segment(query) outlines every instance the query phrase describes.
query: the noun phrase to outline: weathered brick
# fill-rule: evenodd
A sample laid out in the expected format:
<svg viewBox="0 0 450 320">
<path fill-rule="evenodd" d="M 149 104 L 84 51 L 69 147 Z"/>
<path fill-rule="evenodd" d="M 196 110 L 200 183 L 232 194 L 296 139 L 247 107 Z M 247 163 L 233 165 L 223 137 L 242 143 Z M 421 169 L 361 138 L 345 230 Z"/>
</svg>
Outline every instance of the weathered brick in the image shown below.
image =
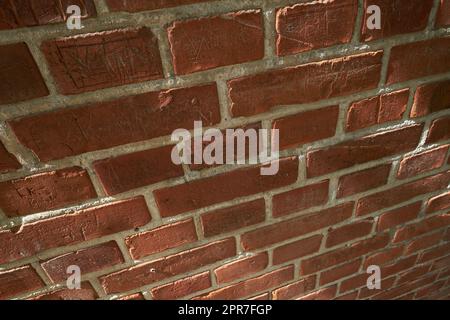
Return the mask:
<svg viewBox="0 0 450 320">
<path fill-rule="evenodd" d="M 172 216 L 195 209 L 249 195 L 282 187 L 293 183 L 297 180 L 298 170 L 298 160 L 296 157 L 279 159 L 279 171 L 274 175 L 261 175 L 259 166 L 232 171 L 207 178 L 190 182 L 183 184 L 156 190 L 153 193 L 162 217 Z M 231 184 L 234 188 L 230 188 Z"/>
<path fill-rule="evenodd" d="M 245 258 L 226 264 L 218 268 L 214 271 L 217 281 L 217 283 L 221 284 L 233 281 L 238 279 L 243 278 L 251 274 L 259 272 L 265 269 L 268 265 L 268 256 L 267 252 L 263 252 L 250 257 Z"/>
<path fill-rule="evenodd" d="M 338 44 L 348 43 L 351 39 L 357 14 L 357 1 L 353 0 L 337 1 L 312 1 L 278 9 L 276 13 L 277 53 L 279 56 L 297 53 Z"/>
<path fill-rule="evenodd" d="M 445 117 L 434 120 L 431 125 L 428 134 L 426 142 L 429 143 L 433 143 L 441 141 L 450 139 L 450 115 L 449 117 Z"/>
<path fill-rule="evenodd" d="M 173 146 L 168 146 L 122 155 L 117 157 L 100 160 L 93 163 L 94 169 L 96 173 L 99 177 L 103 187 L 108 195 L 113 195 L 137 188 L 152 184 L 175 177 L 183 176 L 184 174 L 182 167 L 174 164 L 171 158 L 171 153 Z"/>
<path fill-rule="evenodd" d="M 134 198 L 115 202 L 110 204 L 94 207 L 73 213 L 50 218 L 22 225 L 19 230 L 15 229 L 5 230 L 0 231 L 0 241 L 3 245 L 0 254 L 0 263 L 8 262 L 32 256 L 48 249 L 74 244 L 112 234 L 118 232 L 143 226 L 151 220 L 151 217 L 143 197 Z"/>
<path fill-rule="evenodd" d="M 55 171 L 45 172 L 19 179 L 0 182 L 0 206 L 8 217 L 23 216 L 34 213 L 44 211 L 61 208 L 68 205 L 73 204 L 97 197 L 96 192 L 92 184 L 87 171 L 79 167 L 73 167 Z"/>
<path fill-rule="evenodd" d="M 205 237 L 209 237 L 223 233 L 229 232 L 265 221 L 265 203 L 264 199 L 259 199 L 257 200 L 213 211 L 206 213 L 201 216 L 202 227 Z"/>
<path fill-rule="evenodd" d="M 178 280 L 174 282 L 157 287 L 151 290 L 151 295 L 154 300 L 173 300 L 182 298 L 186 296 L 194 293 L 200 291 L 210 288 L 212 285 L 209 271 L 194 275 L 186 278 Z"/>
<path fill-rule="evenodd" d="M 314 236 L 277 247 L 273 249 L 273 265 L 279 264 L 305 256 L 317 252 L 320 248 L 323 236 L 321 235 L 314 235 Z"/>
<path fill-rule="evenodd" d="M 450 0 L 440 0 L 440 4 L 436 19 L 436 24 L 438 27 L 449 26 L 450 24 Z"/>
<path fill-rule="evenodd" d="M 51 73 L 55 79 L 60 93 L 68 95 L 128 84 L 163 78 L 162 65 L 156 37 L 147 27 L 138 29 L 123 29 L 63 38 L 44 42 L 41 46 L 48 62 Z"/>
<path fill-rule="evenodd" d="M 315 177 L 350 167 L 359 164 L 383 158 L 392 155 L 413 150 L 419 144 L 423 128 L 423 125 L 413 125 L 405 128 L 392 130 L 363 137 L 352 140 L 346 141 L 330 147 L 313 151 L 307 153 L 307 173 L 308 177 Z"/>
<path fill-rule="evenodd" d="M 363 220 L 356 222 L 351 223 L 341 227 L 335 228 L 331 228 L 328 232 L 326 243 L 326 247 L 332 247 L 342 243 L 350 241 L 367 235 L 371 232 L 373 224 L 373 218 L 368 218 L 370 219 Z"/>
<path fill-rule="evenodd" d="M 357 242 L 347 247 L 322 254 L 302 261 L 301 266 L 301 274 L 305 275 L 313 273 L 359 257 L 363 255 L 382 248 L 386 246 L 389 242 L 389 234 L 378 234 L 372 238 Z"/>
<path fill-rule="evenodd" d="M 316 110 L 308 111 L 295 115 L 274 120 L 273 129 L 279 130 L 279 147 L 281 150 L 295 147 L 334 136 L 335 135 L 339 112 L 339 106 L 332 106 Z"/>
<path fill-rule="evenodd" d="M 139 259 L 143 257 L 185 244 L 195 242 L 197 239 L 196 231 L 194 223 L 192 219 L 188 219 L 168 225 L 165 225 L 149 231 L 130 236 L 125 239 L 126 244 L 129 249 L 131 256 L 135 259 Z"/>
<path fill-rule="evenodd" d="M 58 283 L 66 280 L 71 275 L 67 273 L 67 268 L 72 265 L 76 265 L 80 267 L 84 275 L 110 267 L 125 262 L 119 248 L 115 241 L 110 241 L 110 242 L 96 246 L 80 250 L 50 259 L 41 263 L 42 268 L 53 282 Z"/>
<path fill-rule="evenodd" d="M 391 49 L 387 80 L 388 85 L 413 79 L 448 72 L 450 68 L 449 49 L 450 51 L 450 37 L 445 38 L 440 38 L 396 46 Z"/>
<path fill-rule="evenodd" d="M 143 297 L 142 293 L 135 293 L 137 294 L 133 294 L 122 297 L 117 300 L 126 300 L 124 301 L 133 300 L 145 300 L 144 295 Z"/>
<path fill-rule="evenodd" d="M 430 217 L 416 223 L 408 225 L 399 229 L 395 234 L 393 241 L 395 242 L 399 242 L 410 239 L 414 237 L 419 236 L 432 231 L 436 229 L 439 229 L 444 227 L 450 225 L 450 213 L 448 214 L 444 214 Z"/>
<path fill-rule="evenodd" d="M 293 279 L 294 275 L 294 270 L 293 266 L 287 266 L 287 267 L 276 270 L 265 274 L 258 277 L 249 279 L 211 292 L 207 294 L 198 297 L 195 299 L 206 300 L 226 300 L 243 298 L 268 289 L 279 286 L 283 283 Z"/>
<path fill-rule="evenodd" d="M 168 29 L 168 35 L 174 67 L 175 74 L 186 74 L 228 65 L 237 64 L 264 58 L 264 36 L 262 15 L 260 10 L 250 10 L 240 12 L 230 13 L 220 16 L 184 21 L 175 21 Z"/>
<path fill-rule="evenodd" d="M 89 282 L 81 282 L 81 288 L 76 290 L 65 288 L 67 289 L 61 289 L 52 291 L 33 297 L 29 300 L 52 300 L 50 301 L 59 300 L 94 300 L 98 298 L 98 296 L 96 292 Z"/>
<path fill-rule="evenodd" d="M 402 246 L 397 246 L 395 247 L 391 247 L 380 252 L 367 256 L 363 266 L 364 271 L 365 270 L 371 265 L 383 265 L 396 259 L 402 255 L 404 247 Z"/>
<path fill-rule="evenodd" d="M 132 1 L 124 0 L 106 0 L 108 6 L 111 11 L 120 11 L 135 12 L 149 10 L 153 10 L 172 7 L 185 5 L 205 2 L 210 0 L 136 0 Z"/>
<path fill-rule="evenodd" d="M 425 235 L 415 240 L 410 242 L 407 246 L 405 250 L 405 255 L 408 255 L 416 252 L 423 249 L 428 248 L 437 244 L 442 240 L 444 235 L 444 231 L 440 231 L 442 232 L 438 232 L 427 235 Z"/>
<path fill-rule="evenodd" d="M 62 109 L 55 111 L 27 117 L 9 122 L 20 142 L 32 150 L 43 161 L 54 160 L 87 152 L 104 149 L 124 144 L 136 142 L 170 134 L 177 128 L 193 129 L 195 120 L 202 120 L 204 126 L 218 123 L 220 119 L 219 104 L 215 83 L 194 87 L 173 89 L 156 92 L 151 92 L 106 102 L 97 103 L 73 109 Z"/>
<path fill-rule="evenodd" d="M 406 109 L 409 97 L 409 89 L 402 90 L 387 94 L 380 95 L 375 97 L 362 100 L 354 103 L 350 106 L 347 114 L 346 131 L 353 131 L 379 124 L 401 119 Z"/>
<path fill-rule="evenodd" d="M 0 105 L 5 104 L 15 103 L 41 97 L 47 96 L 49 92 L 34 59 L 25 43 L 17 43 L 15 44 L 1 45 L 0 48 Z"/>
<path fill-rule="evenodd" d="M 449 148 L 449 145 L 446 145 L 417 154 L 412 156 L 406 157 L 401 161 L 398 173 L 397 174 L 397 178 L 402 179 L 406 179 L 425 172 L 434 170 L 439 168 L 443 166 L 445 162 Z"/>
<path fill-rule="evenodd" d="M 228 81 L 229 95 L 232 103 L 231 112 L 234 117 L 252 115 L 265 112 L 278 105 L 298 104 L 307 103 L 339 96 L 343 96 L 377 87 L 380 79 L 382 51 L 378 51 L 306 64 L 295 67 L 286 68 L 249 76 Z"/>
<path fill-rule="evenodd" d="M 23 293 L 44 287 L 44 283 L 43 282 L 35 270 L 30 266 L 26 266 L 18 268 L 2 271 L 0 271 L 0 283 L 2 284 L 0 287 L 0 299 L 7 299 Z"/>
<path fill-rule="evenodd" d="M 314 289 L 316 281 L 316 277 L 317 276 L 313 275 L 300 280 L 272 291 L 272 300 L 286 300 L 294 298 Z"/>
<path fill-rule="evenodd" d="M 437 196 L 432 198 L 428 201 L 427 206 L 426 213 L 430 213 L 441 210 L 449 209 L 450 207 L 450 192 L 449 192 Z"/>
<path fill-rule="evenodd" d="M 433 0 L 364 0 L 364 14 L 362 28 L 362 39 L 365 41 L 369 41 L 391 36 L 405 33 L 409 33 L 423 30 L 426 28 L 431 10 L 433 6 Z M 369 29 L 366 22 L 373 13 L 372 12 L 368 13 L 367 8 L 373 5 L 377 5 L 381 10 L 381 29 Z"/>
<path fill-rule="evenodd" d="M 81 10 L 81 18 L 83 19 L 96 16 L 96 8 L 93 0 L 41 0 L 37 1 L 29 0 L 22 0 L 18 1 L 0 1 L 0 30 L 9 29 L 13 29 L 25 27 L 30 27 L 50 24 L 62 22 L 67 20 L 66 8 L 67 8 L 71 5 L 77 5 Z"/>
<path fill-rule="evenodd" d="M 418 87 L 415 93 L 414 99 L 414 103 L 412 107 L 410 117 L 420 117 L 425 116 L 432 113 L 437 112 L 448 109 L 450 109 L 450 81 L 443 81 L 434 83 L 422 85 Z"/>
<path fill-rule="evenodd" d="M 361 259 L 356 260 L 331 269 L 323 272 L 320 275 L 320 285 L 324 285 L 335 281 L 345 277 L 349 276 L 358 272 L 361 265 Z"/>
<path fill-rule="evenodd" d="M 382 165 L 363 170 L 340 177 L 339 180 L 336 198 L 340 198 L 349 196 L 385 185 L 387 183 L 389 175 L 391 168 L 391 164 L 385 164 L 387 165 Z"/>
<path fill-rule="evenodd" d="M 323 228 L 343 221 L 351 217 L 353 209 L 354 203 L 350 202 L 351 203 L 345 203 L 338 206 L 316 212 L 306 215 L 276 223 L 245 233 L 241 237 L 241 244 L 244 250 L 252 250 L 260 248 L 295 237 L 298 237 Z"/>
<path fill-rule="evenodd" d="M 329 187 L 329 180 L 325 180 L 318 183 L 306 186 L 282 193 L 273 196 L 273 206 L 272 211 L 274 217 L 282 216 L 324 204 L 328 201 Z"/>
<path fill-rule="evenodd" d="M 417 202 L 397 209 L 391 210 L 379 216 L 377 225 L 377 229 L 379 232 L 384 230 L 389 229 L 412 220 L 418 217 L 421 207 L 421 202 Z"/>
<path fill-rule="evenodd" d="M 300 297 L 296 300 L 330 300 L 334 298 L 336 296 L 337 288 L 336 286 L 331 286 L 333 287 L 324 288 Z"/>
<path fill-rule="evenodd" d="M 19 163 L 14 155 L 8 152 L 8 151 L 3 144 L 3 143 L 0 142 L 0 173 L 4 173 L 15 170 L 21 168 L 21 164 Z"/>
<path fill-rule="evenodd" d="M 201 247 L 194 248 L 180 253 L 169 256 L 147 263 L 139 265 L 104 276 L 100 278 L 101 283 L 106 293 L 110 294 L 130 290 L 147 285 L 160 280 L 198 269 L 204 266 L 236 255 L 236 245 L 234 237 L 227 239 L 209 243 Z"/>
<path fill-rule="evenodd" d="M 367 196 L 358 200 L 356 211 L 356 215 L 365 215 L 381 209 L 389 207 L 408 200 L 418 196 L 442 189 L 445 189 L 450 182 L 450 171 L 421 179 L 408 183 L 383 191 Z"/>
</svg>

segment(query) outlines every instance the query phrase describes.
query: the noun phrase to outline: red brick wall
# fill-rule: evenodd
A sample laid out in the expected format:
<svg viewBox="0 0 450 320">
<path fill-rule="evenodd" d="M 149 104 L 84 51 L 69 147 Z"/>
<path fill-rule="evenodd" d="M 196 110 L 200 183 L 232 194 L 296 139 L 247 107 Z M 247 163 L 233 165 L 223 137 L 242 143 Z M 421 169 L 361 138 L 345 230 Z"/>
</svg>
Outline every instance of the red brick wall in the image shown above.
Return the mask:
<svg viewBox="0 0 450 320">
<path fill-rule="evenodd" d="M 0 1 L 0 299 L 295 299 L 433 299 L 450 297 L 450 10 L 449 0 L 284 0 L 272 1 L 142 0 L 30 1 Z M 219 129 L 246 127 L 279 129 L 281 154 L 278 174 L 262 177 L 259 166 L 179 166 L 171 162 L 171 132 L 178 128 L 192 129 L 196 120 Z M 62 9 L 71 4 L 81 5 L 84 29 L 70 31 L 64 22 L 67 16 Z M 70 290 L 65 287 L 69 265 L 78 265 L 82 272 L 82 290 Z M 378 5 L 381 9 L 382 27 L 379 31 L 366 28 L 367 6 Z M 366 286 L 368 265 L 380 265 L 382 278 L 381 290 L 369 290 Z"/>
</svg>

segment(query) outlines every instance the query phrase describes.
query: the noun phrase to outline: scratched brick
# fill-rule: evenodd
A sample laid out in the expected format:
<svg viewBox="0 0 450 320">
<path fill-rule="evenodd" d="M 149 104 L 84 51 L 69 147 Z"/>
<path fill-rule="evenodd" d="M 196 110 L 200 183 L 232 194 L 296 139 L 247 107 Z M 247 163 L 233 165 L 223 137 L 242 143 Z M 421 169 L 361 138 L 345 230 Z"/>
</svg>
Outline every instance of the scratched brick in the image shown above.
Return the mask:
<svg viewBox="0 0 450 320">
<path fill-rule="evenodd" d="M 120 145 L 149 139 L 170 134 L 177 128 L 193 129 L 195 120 L 202 120 L 204 125 L 212 125 L 220 122 L 219 102 L 215 84 L 208 84 L 200 86 L 174 89 L 146 93 L 70 109 L 64 108 L 54 111 L 27 117 L 9 122 L 20 141 L 29 148 L 43 161 L 53 160 Z"/>
<path fill-rule="evenodd" d="M 70 5 L 78 5 L 81 10 L 81 18 L 96 17 L 96 11 L 93 0 L 20 0 L 10 1 L 4 0 L 0 2 L 0 30 L 8 29 L 12 29 L 37 26 L 62 22 L 67 20 L 68 15 L 66 12 L 66 8 Z"/>
<path fill-rule="evenodd" d="M 44 42 L 41 47 L 47 59 L 52 74 L 56 81 L 60 92 L 68 95 L 128 84 L 163 78 L 162 65 L 157 40 L 151 31 L 145 27 L 136 29 L 123 29 L 63 38 Z"/>
<path fill-rule="evenodd" d="M 106 0 L 106 2 L 111 11 L 118 11 L 135 12 L 147 10 L 153 10 L 172 7 L 191 4 L 199 3 L 208 1 L 210 0 L 135 0 L 131 1 L 127 0 Z"/>
<path fill-rule="evenodd" d="M 26 44 L 24 43 L 8 44 L 0 46 L 0 105 L 5 104 L 14 103 L 40 97 L 47 96 L 49 93 L 41 74 Z"/>
</svg>

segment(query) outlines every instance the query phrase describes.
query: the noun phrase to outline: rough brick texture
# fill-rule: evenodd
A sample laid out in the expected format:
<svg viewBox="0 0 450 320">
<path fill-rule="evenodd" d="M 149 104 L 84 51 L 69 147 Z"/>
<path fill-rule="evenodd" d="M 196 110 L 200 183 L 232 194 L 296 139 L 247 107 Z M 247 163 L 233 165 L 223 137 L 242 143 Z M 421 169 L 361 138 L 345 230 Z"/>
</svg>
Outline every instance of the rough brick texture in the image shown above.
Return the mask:
<svg viewBox="0 0 450 320">
<path fill-rule="evenodd" d="M 193 0 L 4 0 L 0 0 L 0 299 L 43 300 L 155 300 L 190 299 L 307 300 L 450 299 L 450 21 L 450 0 L 257 0 L 233 1 Z M 67 28 L 67 5 L 80 6 L 82 29 Z M 366 286 L 369 266 L 381 267 L 381 289 L 371 290 Z M 188 160 L 200 160 L 192 151 L 210 152 L 217 160 L 179 164 L 173 156 L 180 155 L 179 146 Z M 81 290 L 71 290 L 66 286 L 71 265 L 81 267 Z M 380 6 L 381 29 L 371 29 L 367 21 L 374 16 L 367 8 Z M 234 137 L 233 150 L 227 142 L 228 128 L 247 132 L 243 140 Z M 238 156 L 242 150 L 246 153 L 234 163 L 220 161 L 221 155 Z M 269 158 L 263 154 L 276 146 L 276 131 L 280 142 Z M 249 155 L 256 149 L 249 143 L 255 140 L 258 159 Z M 196 131 L 197 121 L 201 121 L 203 132 Z M 171 135 L 176 129 L 183 141 Z"/>
</svg>

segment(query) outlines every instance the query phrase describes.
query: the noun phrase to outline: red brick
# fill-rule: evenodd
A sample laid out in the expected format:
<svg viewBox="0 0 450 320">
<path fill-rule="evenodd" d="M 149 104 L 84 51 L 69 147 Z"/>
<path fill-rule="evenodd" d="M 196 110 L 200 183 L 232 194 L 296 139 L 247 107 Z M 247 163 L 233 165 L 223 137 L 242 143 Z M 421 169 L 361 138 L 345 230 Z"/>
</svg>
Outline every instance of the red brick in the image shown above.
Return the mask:
<svg viewBox="0 0 450 320">
<path fill-rule="evenodd" d="M 431 198 L 428 202 L 427 205 L 426 213 L 430 213 L 441 210 L 449 209 L 450 207 L 450 192 Z"/>
<path fill-rule="evenodd" d="M 155 288 L 151 290 L 151 293 L 153 300 L 173 300 L 181 298 L 199 291 L 205 290 L 211 287 L 211 280 L 209 271 L 198 274 L 164 285 Z"/>
<path fill-rule="evenodd" d="M 317 276 L 313 275 L 300 280 L 272 291 L 272 300 L 286 300 L 294 298 L 314 289 L 316 282 L 316 277 Z"/>
<path fill-rule="evenodd" d="M 63 0 L 59 1 L 55 0 L 41 0 L 37 1 L 29 0 L 22 0 L 20 1 L 2 1 L 0 4 L 0 15 L 1 19 L 0 24 L 0 30 L 7 29 L 13 29 L 25 27 L 30 27 L 51 24 L 66 21 L 68 15 L 65 12 L 67 7 L 71 5 L 77 5 L 81 10 L 81 17 L 82 19 L 96 16 L 96 11 L 94 1 L 90 0 Z"/>
<path fill-rule="evenodd" d="M 396 276 L 385 279 L 381 279 L 381 288 L 379 289 L 370 289 L 366 286 L 365 286 L 360 289 L 358 299 L 365 299 L 374 295 L 378 294 L 383 291 L 386 291 L 391 288 L 394 284 L 396 280 Z M 370 275 L 366 275 L 366 280 L 367 278 Z"/>
<path fill-rule="evenodd" d="M 32 256 L 48 249 L 70 245 L 97 238 L 118 232 L 143 226 L 149 222 L 151 218 L 143 197 L 137 197 L 79 211 L 72 214 L 67 214 L 42 220 L 35 222 L 22 225 L 20 229 L 13 229 L 0 231 L 0 241 L 3 245 L 3 249 L 0 253 L 0 263 L 8 262 Z"/>
<path fill-rule="evenodd" d="M 417 202 L 410 205 L 389 211 L 379 216 L 377 227 L 377 231 L 382 231 L 386 230 L 415 219 L 418 217 L 421 207 L 421 202 Z"/>
<path fill-rule="evenodd" d="M 149 231 L 130 236 L 125 239 L 126 244 L 129 249 L 131 256 L 136 260 L 149 255 L 167 250 L 168 249 L 178 247 L 184 244 L 195 242 L 197 238 L 194 222 L 192 219 L 188 219 L 168 225 L 165 225 Z"/>
<path fill-rule="evenodd" d="M 371 126 L 401 119 L 406 109 L 409 97 L 409 89 L 406 89 L 382 95 L 362 100 L 354 103 L 350 106 L 347 114 L 346 131 L 353 131 Z"/>
<path fill-rule="evenodd" d="M 295 237 L 298 237 L 340 222 L 350 218 L 352 214 L 354 203 L 350 202 L 351 203 L 345 203 L 338 206 L 326 209 L 306 215 L 301 216 L 293 219 L 287 220 L 269 225 L 246 233 L 241 236 L 241 244 L 244 250 L 252 250 L 260 248 Z"/>
<path fill-rule="evenodd" d="M 269 293 L 265 293 L 260 295 L 258 295 L 250 298 L 247 300 L 261 300 L 265 301 L 270 300 L 270 296 Z"/>
<path fill-rule="evenodd" d="M 0 57 L 1 61 L 0 70 L 0 105 L 5 104 L 10 104 L 46 96 L 50 93 L 49 92 L 34 59 L 25 43 L 15 43 L 17 44 L 0 45 Z"/>
<path fill-rule="evenodd" d="M 357 215 L 366 215 L 381 209 L 393 206 L 421 195 L 433 192 L 441 189 L 445 189 L 450 182 L 450 171 L 421 179 L 391 188 L 365 197 L 358 200 L 356 212 Z"/>
<path fill-rule="evenodd" d="M 21 168 L 21 164 L 19 163 L 14 155 L 8 152 L 4 145 L 0 142 L 0 173 L 4 173 L 15 170 Z"/>
<path fill-rule="evenodd" d="M 276 15 L 277 53 L 280 56 L 289 54 L 293 54 L 318 48 L 327 47 L 338 44 L 348 43 L 351 39 L 357 14 L 357 1 L 353 0 L 345 0 L 338 2 L 310 1 L 311 2 L 297 4 L 289 7 L 278 9 Z"/>
<path fill-rule="evenodd" d="M 185 5 L 205 2 L 210 0 L 136 0 L 132 1 L 124 0 L 106 0 L 108 6 L 111 11 L 118 11 L 135 12 L 149 10 L 153 10 L 172 7 Z"/>
<path fill-rule="evenodd" d="M 122 297 L 117 300 L 126 300 L 124 301 L 133 300 L 145 300 L 144 295 L 143 297 L 142 293 L 135 293 L 137 294 L 133 294 Z"/>
<path fill-rule="evenodd" d="M 293 279 L 294 275 L 294 270 L 293 266 L 289 266 L 265 274 L 258 277 L 249 279 L 211 292 L 207 294 L 197 297 L 197 299 L 204 300 L 226 300 L 243 298 L 268 289 L 279 286 L 283 283 Z"/>
<path fill-rule="evenodd" d="M 444 244 L 428 250 L 423 253 L 420 258 L 418 262 L 418 263 L 422 263 L 437 259 L 438 258 L 443 257 L 449 255 L 450 249 L 450 243 L 445 243 L 447 244 Z"/>
<path fill-rule="evenodd" d="M 402 295 L 406 293 L 408 293 L 415 290 L 419 288 L 430 284 L 434 282 L 436 277 L 435 276 L 432 276 L 422 279 L 399 286 L 395 286 L 395 287 L 389 290 L 383 290 L 385 291 L 379 293 L 372 298 L 375 300 L 386 300 L 393 299 Z"/>
<path fill-rule="evenodd" d="M 317 252 L 320 248 L 323 236 L 321 235 L 316 235 L 311 237 L 293 242 L 285 245 L 274 248 L 273 253 L 273 263 L 274 265 L 283 263 L 287 261 L 293 260 L 307 255 Z"/>
<path fill-rule="evenodd" d="M 440 231 L 442 232 L 438 232 L 423 236 L 415 240 L 410 242 L 406 248 L 405 254 L 408 255 L 416 252 L 423 249 L 433 246 L 437 244 L 442 240 L 444 235 L 444 231 Z"/>
<path fill-rule="evenodd" d="M 30 266 L 26 266 L 18 268 L 2 271 L 0 273 L 0 283 L 2 284 L 0 288 L 0 299 L 4 300 L 18 295 L 23 293 L 44 287 L 44 284 L 35 270 Z"/>
<path fill-rule="evenodd" d="M 350 167 L 359 164 L 376 160 L 392 155 L 413 150 L 419 143 L 424 125 L 413 125 L 408 127 L 375 134 L 343 142 L 327 148 L 308 152 L 307 157 L 307 173 L 308 177 L 315 177 Z"/>
<path fill-rule="evenodd" d="M 298 171 L 298 159 L 295 157 L 279 159 L 279 171 L 274 175 L 261 175 L 260 170 L 261 166 L 257 166 L 233 171 L 207 178 L 193 181 L 183 184 L 156 190 L 153 193 L 160 212 L 161 216 L 166 217 L 175 215 L 192 210 L 208 206 L 216 203 L 229 201 L 233 199 L 274 189 L 294 183 L 297 179 Z"/>
<path fill-rule="evenodd" d="M 331 228 L 328 232 L 327 240 L 326 243 L 326 247 L 332 247 L 345 242 L 366 236 L 371 232 L 373 224 L 373 218 L 368 218 L 370 219 L 363 220 L 356 222 L 351 223 L 341 227 L 335 228 Z"/>
<path fill-rule="evenodd" d="M 443 117 L 445 118 L 440 118 L 433 121 L 429 130 L 428 135 L 426 142 L 427 143 L 434 143 L 439 141 L 446 140 L 450 139 L 450 117 Z"/>
<path fill-rule="evenodd" d="M 137 188 L 152 184 L 175 177 L 183 176 L 184 174 L 182 167 L 174 164 L 171 159 L 171 153 L 173 146 L 164 147 L 137 152 L 116 157 L 100 160 L 93 163 L 94 169 L 100 180 L 105 191 L 109 195 L 113 195 Z"/>
<path fill-rule="evenodd" d="M 337 288 L 338 287 L 334 286 L 329 288 L 321 289 L 319 290 L 300 297 L 298 300 L 329 300 L 333 299 L 336 295 Z"/>
<path fill-rule="evenodd" d="M 450 68 L 450 59 L 448 59 L 448 52 L 450 48 L 450 37 L 445 38 L 440 38 L 396 46 L 392 48 L 390 56 L 387 79 L 387 84 L 389 85 L 395 83 L 442 73 L 448 72 Z"/>
<path fill-rule="evenodd" d="M 450 9 L 450 0 L 440 0 L 440 4 L 436 19 L 436 24 L 438 27 L 449 26 L 450 24 L 450 13 L 449 15 Z"/>
<path fill-rule="evenodd" d="M 450 213 L 441 215 L 433 216 L 416 223 L 408 225 L 398 230 L 395 234 L 393 241 L 395 242 L 399 242 L 410 239 L 414 237 L 419 236 L 432 231 L 436 229 L 439 229 L 444 227 L 450 225 Z"/>
<path fill-rule="evenodd" d="M 329 191 L 329 180 L 325 180 L 318 183 L 306 186 L 276 195 L 273 198 L 273 216 L 276 217 L 282 216 L 307 209 L 327 203 Z"/>
<path fill-rule="evenodd" d="M 253 273 L 259 272 L 265 269 L 268 265 L 268 255 L 266 252 L 262 252 L 250 257 L 245 258 L 226 264 L 218 268 L 214 271 L 217 281 L 217 283 L 221 284 L 233 281 L 238 279 L 243 278 Z"/>
<path fill-rule="evenodd" d="M 420 117 L 425 116 L 432 113 L 437 112 L 448 109 L 450 109 L 450 81 L 443 81 L 434 83 L 422 85 L 418 87 L 415 93 L 414 100 L 410 116 L 413 117 Z"/>
<path fill-rule="evenodd" d="M 416 300 L 428 296 L 437 292 L 445 285 L 445 281 L 441 281 L 439 282 L 438 282 L 429 286 L 422 288 L 416 292 L 415 298 Z"/>
<path fill-rule="evenodd" d="M 382 165 L 363 170 L 340 177 L 337 192 L 337 198 L 341 198 L 349 196 L 385 185 L 387 183 L 389 175 L 391 168 L 391 164 L 385 164 L 387 165 Z"/>
<path fill-rule="evenodd" d="M 308 111 L 295 115 L 274 120 L 273 129 L 279 129 L 279 147 L 281 150 L 295 147 L 334 136 L 336 131 L 337 122 L 339 114 L 339 106 L 332 106 L 316 110 Z"/>
<path fill-rule="evenodd" d="M 115 293 L 132 290 L 176 275 L 192 271 L 221 260 L 232 257 L 236 255 L 236 245 L 234 237 L 228 239 L 212 242 L 200 247 L 195 248 L 150 262 L 139 265 L 104 276 L 100 278 L 101 283 L 104 289 L 107 294 Z"/>
<path fill-rule="evenodd" d="M 412 156 L 406 157 L 401 161 L 399 169 L 397 176 L 398 179 L 404 179 L 412 177 L 420 174 L 426 172 L 434 170 L 439 168 L 443 166 L 445 162 L 449 148 L 449 145 L 446 145 L 417 154 Z"/>
<path fill-rule="evenodd" d="M 265 112 L 278 105 L 298 104 L 307 103 L 329 98 L 348 95 L 353 93 L 376 88 L 380 79 L 382 52 L 378 51 L 318 62 L 266 72 L 228 81 L 230 99 L 232 103 L 231 112 L 234 117 L 241 116 L 247 116 Z"/>
<path fill-rule="evenodd" d="M 262 15 L 260 10 L 250 10 L 240 12 L 230 13 L 220 16 L 184 21 L 175 21 L 168 29 L 168 36 L 173 60 L 174 70 L 176 74 L 186 74 L 228 65 L 237 64 L 264 58 L 264 32 Z"/>
<path fill-rule="evenodd" d="M 342 295 L 334 299 L 337 300 L 343 300 L 347 301 L 356 300 L 358 296 L 358 292 L 356 291 L 354 292 Z"/>
<path fill-rule="evenodd" d="M 417 255 L 409 257 L 405 258 L 404 258 L 388 265 L 382 267 L 381 269 L 381 273 L 383 277 L 388 277 L 393 275 L 398 274 L 405 270 L 409 269 L 414 266 L 417 259 Z"/>
<path fill-rule="evenodd" d="M 128 84 L 163 78 L 162 66 L 157 39 L 149 29 L 145 28 L 137 29 L 122 29 L 68 37 L 44 42 L 41 47 L 47 59 L 51 73 L 55 79 L 60 93 L 68 95 Z"/>
<path fill-rule="evenodd" d="M 110 267 L 124 262 L 121 252 L 115 241 L 111 241 L 107 243 L 80 250 L 50 259 L 40 264 L 48 276 L 55 284 L 67 280 L 67 277 L 71 275 L 67 273 L 67 268 L 72 265 L 78 265 L 84 275 Z"/>
<path fill-rule="evenodd" d="M 33 297 L 29 300 L 89 300 L 94 300 L 98 298 L 98 296 L 96 292 L 89 282 L 83 282 L 80 289 L 72 290 L 74 289 L 63 289 L 51 291 L 44 294 Z"/>
<path fill-rule="evenodd" d="M 9 122 L 20 142 L 32 150 L 43 161 L 54 160 L 87 152 L 104 149 L 124 144 L 146 140 L 170 134 L 176 129 L 181 128 L 192 129 L 196 120 L 202 120 L 204 126 L 214 124 L 220 121 L 219 105 L 216 86 L 211 84 L 194 87 L 174 89 L 131 96 L 107 102 L 97 103 L 73 109 L 64 108 L 59 110 L 27 117 Z"/>
<path fill-rule="evenodd" d="M 365 269 L 366 269 L 371 265 L 378 265 L 380 266 L 392 261 L 396 259 L 402 255 L 404 247 L 402 246 L 398 246 L 396 247 L 391 247 L 387 249 L 377 253 L 368 256 L 365 261 L 363 267 Z"/>
<path fill-rule="evenodd" d="M 365 41 L 369 41 L 391 36 L 405 33 L 409 33 L 423 30 L 426 28 L 431 10 L 433 6 L 433 0 L 365 0 L 364 5 L 364 10 L 365 14 L 363 18 L 362 31 L 362 39 Z M 381 29 L 368 29 L 366 22 L 373 13 L 367 13 L 367 8 L 372 5 L 376 5 L 380 7 L 381 11 Z"/>
<path fill-rule="evenodd" d="M 353 261 L 332 269 L 325 271 L 320 274 L 320 285 L 324 285 L 357 273 L 358 272 L 361 265 L 361 259 L 360 259 Z"/>
<path fill-rule="evenodd" d="M 351 246 L 325 253 L 302 261 L 301 266 L 301 274 L 305 275 L 313 273 L 359 257 L 363 255 L 382 248 L 386 246 L 389 242 L 389 234 L 377 234 L 375 237 L 357 242 L 352 245 Z"/>
<path fill-rule="evenodd" d="M 8 217 L 23 216 L 38 212 L 61 208 L 68 205 L 77 203 L 97 197 L 96 192 L 91 182 L 87 171 L 78 167 L 73 167 L 55 171 L 45 172 L 19 179 L 2 182 L 0 184 L 0 206 L 4 212 Z"/>
<path fill-rule="evenodd" d="M 202 227 L 205 237 L 210 237 L 216 235 L 233 231 L 242 228 L 263 222 L 265 219 L 265 203 L 264 199 L 259 199 L 253 201 L 213 211 L 206 213 L 201 216 Z"/>
</svg>

